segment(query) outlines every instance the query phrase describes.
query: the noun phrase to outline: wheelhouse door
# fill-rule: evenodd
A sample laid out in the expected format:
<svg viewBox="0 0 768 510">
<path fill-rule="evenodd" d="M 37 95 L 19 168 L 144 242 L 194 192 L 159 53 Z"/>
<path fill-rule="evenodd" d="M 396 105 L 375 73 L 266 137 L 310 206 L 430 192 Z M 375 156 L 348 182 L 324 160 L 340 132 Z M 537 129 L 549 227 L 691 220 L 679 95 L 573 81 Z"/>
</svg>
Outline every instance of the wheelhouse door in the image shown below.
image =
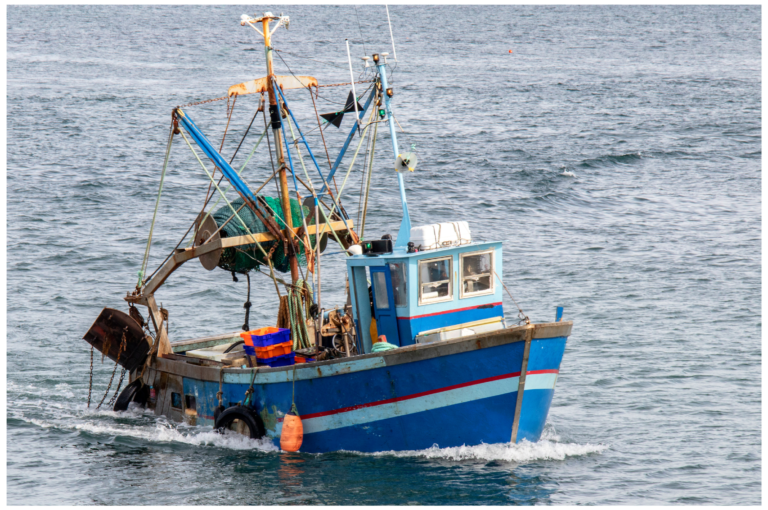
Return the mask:
<svg viewBox="0 0 768 510">
<path fill-rule="evenodd" d="M 374 314 L 376 321 L 377 330 L 379 335 L 386 335 L 387 342 L 396 345 L 400 346 L 392 285 L 391 274 L 388 266 L 382 266 L 380 267 L 370 267 L 371 278 L 374 309 Z M 377 339 L 371 339 L 375 342 Z"/>
</svg>

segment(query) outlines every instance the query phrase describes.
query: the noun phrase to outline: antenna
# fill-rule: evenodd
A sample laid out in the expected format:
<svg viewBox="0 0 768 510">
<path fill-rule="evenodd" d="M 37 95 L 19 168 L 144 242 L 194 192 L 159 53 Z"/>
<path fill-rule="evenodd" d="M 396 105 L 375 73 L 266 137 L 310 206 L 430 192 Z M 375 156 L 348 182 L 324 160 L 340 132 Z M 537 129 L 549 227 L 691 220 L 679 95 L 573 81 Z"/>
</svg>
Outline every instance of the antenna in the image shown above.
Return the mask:
<svg viewBox="0 0 768 510">
<path fill-rule="evenodd" d="M 392 30 L 390 17 L 387 4 L 386 6 L 385 4 L 386 9 L 389 27 L 390 34 L 391 38 L 393 51 L 394 59 L 397 62 L 396 52 Z"/>
<path fill-rule="evenodd" d="M 356 115 L 355 120 L 359 131 L 360 128 L 360 122 L 359 115 L 357 107 L 357 98 L 355 90 L 354 77 L 348 39 L 345 39 L 348 56 L 349 65 L 351 81 L 353 96 L 353 102 Z"/>
</svg>

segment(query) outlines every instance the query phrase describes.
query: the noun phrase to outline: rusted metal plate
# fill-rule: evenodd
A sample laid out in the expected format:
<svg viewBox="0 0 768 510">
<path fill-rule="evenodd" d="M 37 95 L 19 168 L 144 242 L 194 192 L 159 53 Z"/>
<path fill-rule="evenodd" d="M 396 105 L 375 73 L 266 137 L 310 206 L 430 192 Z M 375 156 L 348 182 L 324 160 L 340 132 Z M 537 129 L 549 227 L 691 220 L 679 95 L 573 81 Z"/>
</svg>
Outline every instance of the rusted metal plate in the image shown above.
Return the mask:
<svg viewBox="0 0 768 510">
<path fill-rule="evenodd" d="M 120 355 L 119 364 L 130 371 L 140 366 L 144 361 L 150 349 L 150 345 L 138 323 L 127 314 L 121 311 L 109 308 L 104 308 L 99 316 L 83 338 L 97 350 L 103 353 L 113 361 L 117 361 L 122 339 L 125 333 L 125 349 Z"/>
<path fill-rule="evenodd" d="M 209 214 L 206 218 L 202 212 L 196 221 L 195 247 L 200 246 L 213 237 L 212 242 L 220 239 L 220 232 L 218 232 L 218 226 L 215 220 Z M 210 271 L 216 268 L 219 262 L 223 249 L 218 249 L 201 255 L 199 259 L 204 268 Z"/>
<path fill-rule="evenodd" d="M 228 90 L 228 96 L 258 93 L 265 93 L 268 89 L 268 76 L 231 86 Z M 309 76 L 274 76 L 281 89 L 290 89 L 316 87 L 318 86 L 317 80 L 313 77 Z"/>
</svg>

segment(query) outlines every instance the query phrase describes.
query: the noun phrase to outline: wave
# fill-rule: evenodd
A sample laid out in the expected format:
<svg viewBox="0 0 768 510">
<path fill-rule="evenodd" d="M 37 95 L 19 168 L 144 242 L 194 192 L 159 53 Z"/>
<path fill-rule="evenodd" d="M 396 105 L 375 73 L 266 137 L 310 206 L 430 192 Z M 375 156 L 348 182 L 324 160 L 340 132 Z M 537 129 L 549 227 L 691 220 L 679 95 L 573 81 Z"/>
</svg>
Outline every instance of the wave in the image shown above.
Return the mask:
<svg viewBox="0 0 768 510">
<path fill-rule="evenodd" d="M 508 443 L 496 444 L 482 444 L 474 446 L 467 446 L 440 448 L 436 445 L 430 448 L 422 450 L 380 452 L 369 454 L 375 456 L 416 457 L 431 459 L 441 459 L 455 461 L 493 461 L 514 463 L 518 464 L 542 460 L 563 460 L 567 457 L 580 456 L 604 452 L 610 446 L 601 444 L 591 444 L 561 443 L 559 436 L 546 430 L 540 440 L 534 443 L 524 440 L 517 444 Z"/>
<path fill-rule="evenodd" d="M 590 168 L 608 166 L 618 165 L 620 164 L 625 165 L 634 163 L 643 159 L 643 154 L 640 152 L 631 153 L 616 155 L 606 155 L 588 159 L 582 161 L 579 166 L 586 168 Z"/>
<path fill-rule="evenodd" d="M 127 413 L 117 414 L 111 411 L 88 411 L 85 416 L 89 418 L 107 417 L 124 419 L 137 418 L 152 418 L 153 424 L 102 422 L 90 419 L 80 420 L 69 420 L 66 424 L 58 421 L 24 417 L 17 413 L 11 413 L 13 418 L 32 424 L 44 429 L 53 429 L 76 431 L 103 436 L 118 436 L 158 443 L 177 443 L 195 446 L 211 446 L 234 450 L 252 450 L 266 452 L 277 452 L 281 450 L 267 437 L 255 440 L 231 431 L 221 434 L 208 427 L 195 427 L 172 424 L 163 418 L 155 419 L 154 412 L 131 407 Z"/>
</svg>

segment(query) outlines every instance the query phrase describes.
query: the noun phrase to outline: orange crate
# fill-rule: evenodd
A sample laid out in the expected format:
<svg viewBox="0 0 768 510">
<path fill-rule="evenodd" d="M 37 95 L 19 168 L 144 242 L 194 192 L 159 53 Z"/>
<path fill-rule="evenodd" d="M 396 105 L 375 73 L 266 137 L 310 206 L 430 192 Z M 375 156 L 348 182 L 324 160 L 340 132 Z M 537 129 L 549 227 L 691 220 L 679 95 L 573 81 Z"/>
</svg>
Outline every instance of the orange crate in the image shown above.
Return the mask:
<svg viewBox="0 0 768 510">
<path fill-rule="evenodd" d="M 256 347 L 255 349 L 257 358 L 264 359 L 283 355 L 292 353 L 292 341 L 288 341 L 281 343 L 272 345 L 264 347 Z"/>
</svg>

